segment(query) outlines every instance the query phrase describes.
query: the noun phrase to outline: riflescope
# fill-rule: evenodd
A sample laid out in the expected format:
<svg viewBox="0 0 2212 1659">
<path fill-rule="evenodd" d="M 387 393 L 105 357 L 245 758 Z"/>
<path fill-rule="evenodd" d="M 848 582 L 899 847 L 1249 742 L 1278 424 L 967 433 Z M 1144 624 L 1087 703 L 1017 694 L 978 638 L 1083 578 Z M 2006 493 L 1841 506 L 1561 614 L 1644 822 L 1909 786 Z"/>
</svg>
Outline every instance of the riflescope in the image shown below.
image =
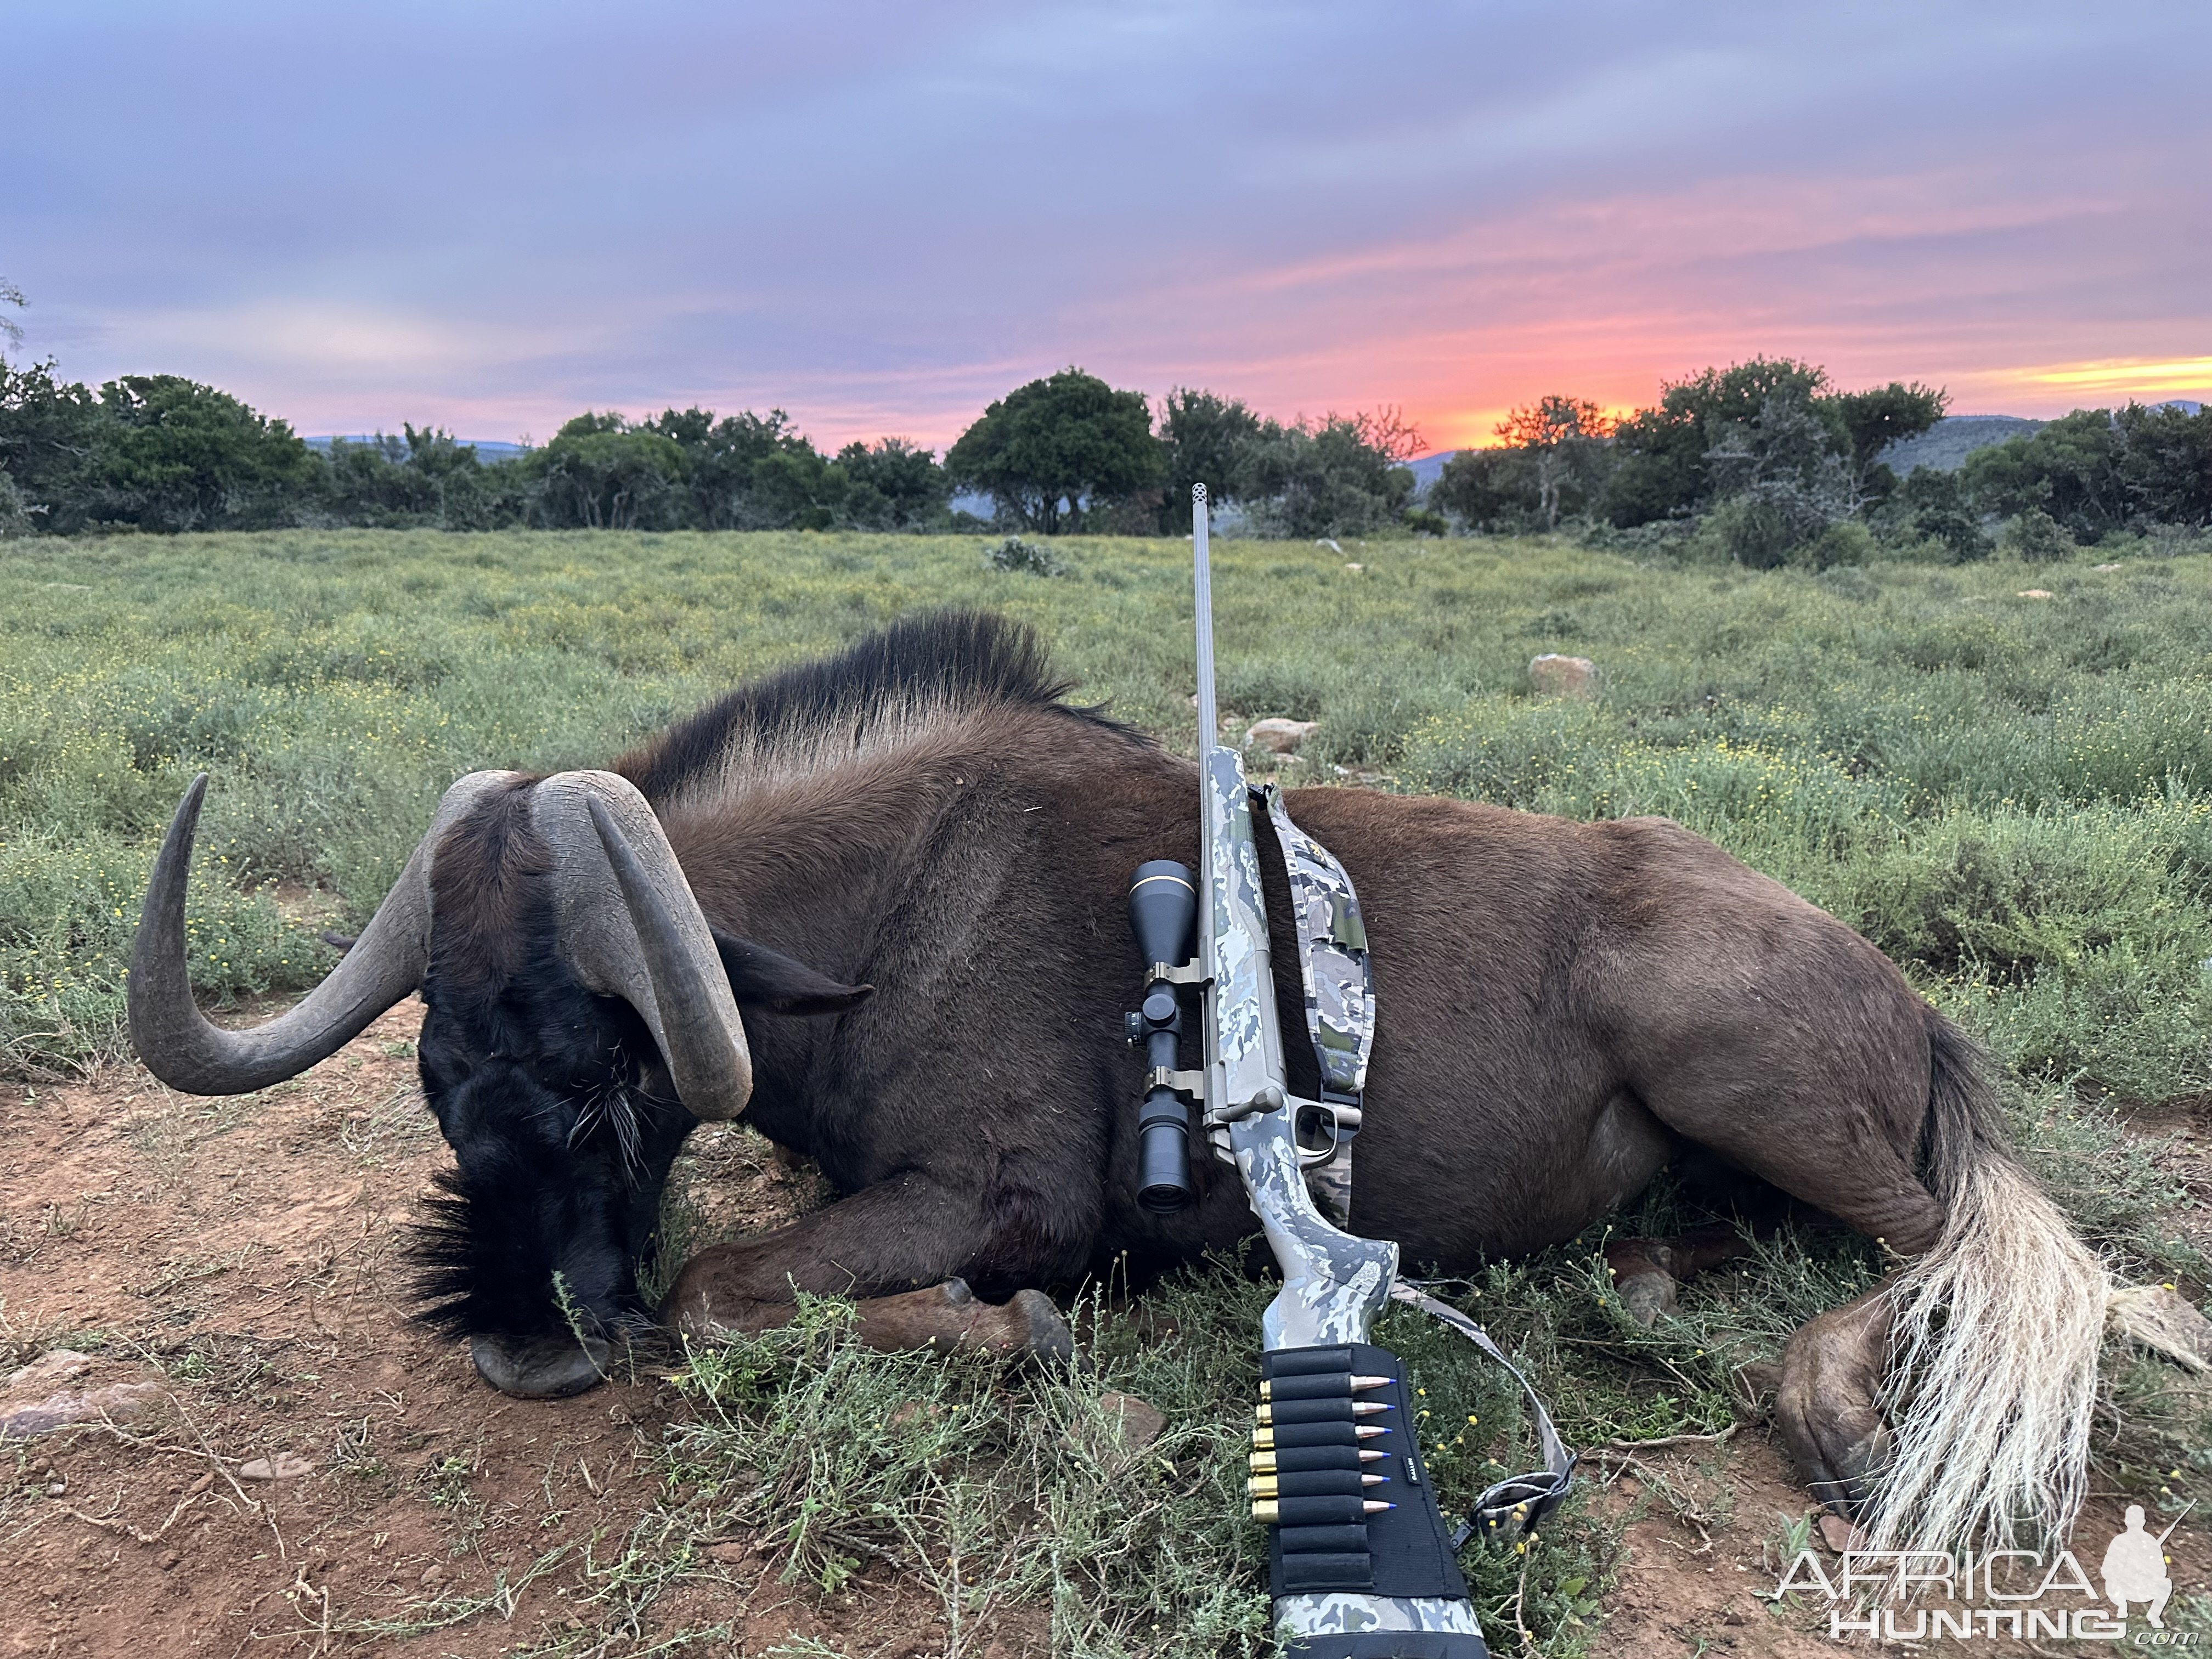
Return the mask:
<svg viewBox="0 0 2212 1659">
<path fill-rule="evenodd" d="M 1172 860 L 1152 860 L 1139 866 L 1132 882 L 1128 907 L 1129 923 L 1147 970 L 1140 1010 L 1127 1016 L 1128 1038 L 1146 1049 L 1150 1082 L 1139 1116 L 1139 1203 L 1148 1211 L 1164 1213 L 1182 1210 L 1193 1198 L 1188 1147 L 1192 1117 L 1189 1097 L 1195 1075 L 1176 1072 L 1184 1013 L 1174 976 L 1194 955 L 1198 898 L 1192 871 Z"/>
</svg>

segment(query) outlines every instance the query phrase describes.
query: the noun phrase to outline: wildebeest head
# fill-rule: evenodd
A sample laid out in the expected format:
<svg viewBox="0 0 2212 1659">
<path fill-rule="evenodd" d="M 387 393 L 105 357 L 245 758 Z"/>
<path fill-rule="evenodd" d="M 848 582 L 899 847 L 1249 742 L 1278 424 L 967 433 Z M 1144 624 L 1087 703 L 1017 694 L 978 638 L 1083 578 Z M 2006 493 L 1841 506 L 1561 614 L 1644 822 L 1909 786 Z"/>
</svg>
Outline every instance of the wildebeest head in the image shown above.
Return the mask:
<svg viewBox="0 0 2212 1659">
<path fill-rule="evenodd" d="M 289 1012 L 252 1030 L 222 1030 L 200 1016 L 189 994 L 184 932 L 184 890 L 205 778 L 187 792 L 157 860 L 133 957 L 129 994 L 131 1031 L 141 1057 L 162 1080 L 188 1092 L 223 1095 L 268 1086 L 327 1057 L 412 990 L 428 1005 L 418 1050 L 425 1092 L 457 1159 L 416 1249 L 431 1323 L 470 1338 L 477 1370 L 502 1392 L 543 1398 L 580 1391 L 600 1379 L 611 1346 L 653 1324 L 636 1284 L 670 1165 L 696 1122 L 733 1119 L 748 1103 L 752 1070 L 738 997 L 797 1012 L 843 1007 L 866 994 L 709 927 L 648 804 L 625 779 L 608 772 L 570 772 L 544 779 L 487 771 L 454 783 L 398 880 L 337 969 Z"/>
</svg>

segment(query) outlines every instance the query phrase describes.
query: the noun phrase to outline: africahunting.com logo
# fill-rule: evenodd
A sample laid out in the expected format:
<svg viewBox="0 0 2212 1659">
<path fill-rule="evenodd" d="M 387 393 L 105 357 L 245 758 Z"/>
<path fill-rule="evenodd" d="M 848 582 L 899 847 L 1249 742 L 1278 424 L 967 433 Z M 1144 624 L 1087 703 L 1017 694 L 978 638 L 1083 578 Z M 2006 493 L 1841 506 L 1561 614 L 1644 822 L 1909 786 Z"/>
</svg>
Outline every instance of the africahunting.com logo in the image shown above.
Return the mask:
<svg viewBox="0 0 2212 1659">
<path fill-rule="evenodd" d="M 1846 1551 L 1832 1572 L 1809 1548 L 1801 1549 L 1778 1581 L 1774 1599 L 1809 1593 L 1828 1603 L 1827 1633 L 1832 1638 L 1902 1641 L 1936 1638 L 2086 1639 L 2212 1650 L 2212 1644 L 2194 1633 L 2166 1631 L 2162 1618 L 2173 1589 L 2164 1545 L 2174 1527 L 2154 1534 L 2146 1530 L 2143 1508 L 2129 1506 L 2124 1529 L 2112 1539 L 2098 1565 L 2102 1594 L 2072 1551 Z"/>
</svg>

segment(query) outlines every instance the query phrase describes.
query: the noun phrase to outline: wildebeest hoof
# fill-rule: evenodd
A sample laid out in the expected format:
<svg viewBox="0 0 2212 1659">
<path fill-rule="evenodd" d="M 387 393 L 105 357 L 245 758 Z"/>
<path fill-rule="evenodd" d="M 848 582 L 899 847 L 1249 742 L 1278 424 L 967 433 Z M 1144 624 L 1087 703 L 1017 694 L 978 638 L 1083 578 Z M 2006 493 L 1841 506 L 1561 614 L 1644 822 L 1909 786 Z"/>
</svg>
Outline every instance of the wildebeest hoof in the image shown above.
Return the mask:
<svg viewBox="0 0 2212 1659">
<path fill-rule="evenodd" d="M 1646 1328 L 1654 1326 L 1661 1316 L 1675 1312 L 1677 1301 L 1677 1282 L 1670 1273 L 1653 1270 L 1616 1279 L 1613 1285 L 1632 1318 Z"/>
<path fill-rule="evenodd" d="M 1037 1358 L 1065 1364 L 1073 1360 L 1075 1349 L 1072 1331 L 1056 1305 L 1046 1295 L 1032 1288 L 1018 1291 L 1007 1305 L 1009 1311 L 1018 1313 L 1024 1322 L 1025 1350 Z"/>
<path fill-rule="evenodd" d="M 1673 1271 L 1672 1252 L 1667 1241 L 1656 1239 L 1629 1239 L 1611 1243 L 1605 1251 L 1605 1261 L 1615 1291 L 1631 1317 L 1645 1328 L 1654 1326 L 1660 1316 L 1675 1311 L 1678 1284 Z"/>
<path fill-rule="evenodd" d="M 1720 1262 L 1746 1254 L 1749 1247 L 1742 1237 L 1733 1229 L 1716 1228 L 1669 1238 L 1629 1238 L 1608 1244 L 1604 1257 L 1616 1289 L 1632 1317 L 1648 1328 L 1662 1315 L 1674 1314 L 1680 1282 Z"/>
<path fill-rule="evenodd" d="M 606 1376 L 610 1354 L 607 1343 L 599 1338 L 567 1335 L 525 1339 L 481 1335 L 471 1339 L 471 1355 L 479 1375 L 501 1394 L 529 1399 L 562 1399 L 580 1394 L 598 1385 Z"/>
<path fill-rule="evenodd" d="M 1838 1513 L 1861 1519 L 1894 1451 L 1894 1437 L 1876 1402 L 1887 1343 L 1890 1309 L 1884 1293 L 1878 1291 L 1810 1321 L 1793 1335 L 1784 1351 L 1774 1406 L 1774 1423 L 1808 1492 Z"/>
</svg>

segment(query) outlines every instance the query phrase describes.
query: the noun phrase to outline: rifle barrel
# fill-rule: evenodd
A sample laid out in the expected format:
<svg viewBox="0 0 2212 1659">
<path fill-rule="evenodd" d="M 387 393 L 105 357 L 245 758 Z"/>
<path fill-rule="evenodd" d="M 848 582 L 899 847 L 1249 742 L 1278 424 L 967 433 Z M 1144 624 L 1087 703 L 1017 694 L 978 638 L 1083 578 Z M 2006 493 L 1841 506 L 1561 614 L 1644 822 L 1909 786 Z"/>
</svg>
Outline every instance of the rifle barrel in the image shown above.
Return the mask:
<svg viewBox="0 0 2212 1659">
<path fill-rule="evenodd" d="M 1200 482 L 1192 486 L 1194 562 L 1194 605 L 1196 623 L 1196 663 L 1200 754 L 1201 757 L 1219 742 L 1215 685 L 1214 641 L 1211 597 L 1208 498 L 1206 485 Z"/>
</svg>

